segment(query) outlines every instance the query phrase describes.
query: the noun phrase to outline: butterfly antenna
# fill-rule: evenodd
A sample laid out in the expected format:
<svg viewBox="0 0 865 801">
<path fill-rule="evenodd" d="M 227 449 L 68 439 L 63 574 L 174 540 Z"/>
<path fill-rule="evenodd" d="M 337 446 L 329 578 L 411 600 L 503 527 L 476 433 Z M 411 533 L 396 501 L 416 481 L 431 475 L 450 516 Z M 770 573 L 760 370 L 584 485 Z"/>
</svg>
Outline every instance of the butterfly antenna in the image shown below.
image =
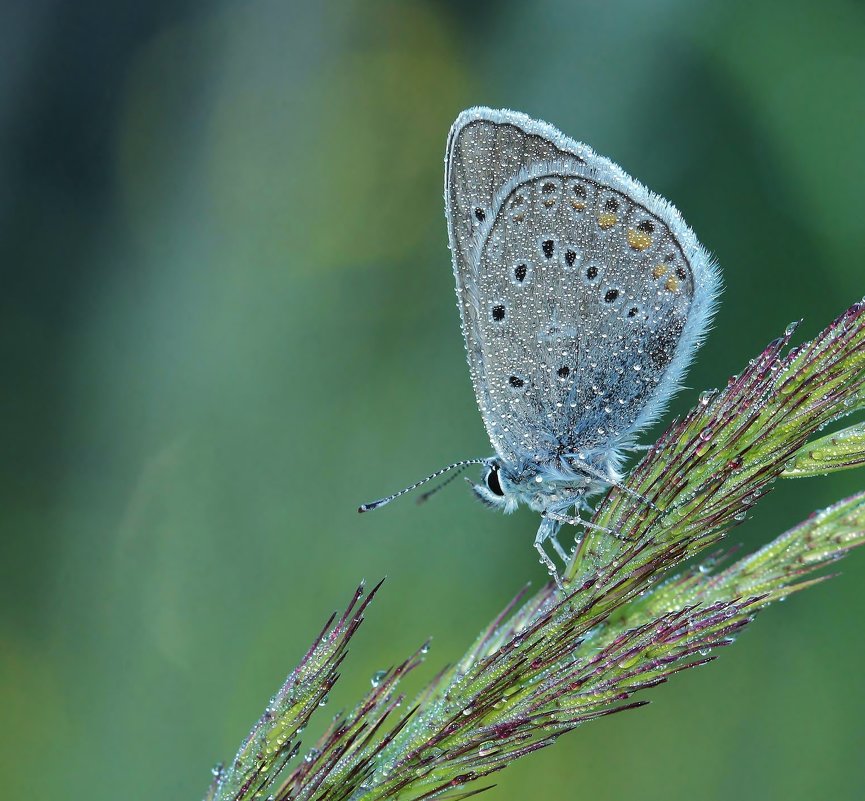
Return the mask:
<svg viewBox="0 0 865 801">
<path fill-rule="evenodd" d="M 363 504 L 358 507 L 358 512 L 362 513 L 374 510 L 390 502 L 403 495 L 408 493 L 429 482 L 454 469 L 461 470 L 470 465 L 477 464 L 482 464 L 488 460 L 478 458 L 459 461 L 439 470 L 423 479 L 391 495 L 372 502 Z M 453 476 L 441 485 L 426 494 L 427 497 L 435 492 L 450 481 Z"/>
<path fill-rule="evenodd" d="M 433 495 L 445 487 L 460 475 L 462 472 L 468 465 L 463 465 L 454 469 L 453 473 L 445 480 L 431 489 L 418 496 L 416 503 L 419 505 L 425 502 Z"/>
</svg>

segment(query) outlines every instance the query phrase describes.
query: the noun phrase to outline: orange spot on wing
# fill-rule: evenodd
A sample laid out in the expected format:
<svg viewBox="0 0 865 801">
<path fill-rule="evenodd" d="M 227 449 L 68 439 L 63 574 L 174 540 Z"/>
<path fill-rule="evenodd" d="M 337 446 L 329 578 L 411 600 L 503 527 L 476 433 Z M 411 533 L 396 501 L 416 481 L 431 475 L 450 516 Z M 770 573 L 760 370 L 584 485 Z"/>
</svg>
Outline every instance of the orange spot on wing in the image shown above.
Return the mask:
<svg viewBox="0 0 865 801">
<path fill-rule="evenodd" d="M 627 240 L 630 247 L 635 250 L 642 251 L 649 247 L 652 242 L 652 237 L 649 233 L 633 228 L 629 228 L 627 234 Z"/>
</svg>

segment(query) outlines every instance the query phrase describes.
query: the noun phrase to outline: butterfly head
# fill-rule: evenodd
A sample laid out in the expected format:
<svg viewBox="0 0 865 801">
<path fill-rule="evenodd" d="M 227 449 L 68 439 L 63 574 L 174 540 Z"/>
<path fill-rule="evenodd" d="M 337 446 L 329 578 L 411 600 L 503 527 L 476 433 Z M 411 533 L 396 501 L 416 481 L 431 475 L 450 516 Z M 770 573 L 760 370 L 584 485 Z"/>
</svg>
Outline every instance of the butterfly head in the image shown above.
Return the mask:
<svg viewBox="0 0 865 801">
<path fill-rule="evenodd" d="M 500 457 L 495 456 L 484 461 L 482 479 L 480 483 L 469 482 L 476 496 L 486 505 L 510 514 L 522 503 L 539 512 L 562 510 L 580 502 L 584 497 L 607 487 L 609 483 L 602 479 L 598 468 L 592 467 L 592 474 L 566 461 L 558 460 L 547 463 L 528 462 L 517 470 L 503 461 Z M 586 462 L 579 462 L 585 468 Z"/>
<path fill-rule="evenodd" d="M 498 457 L 492 457 L 484 462 L 482 479 L 480 483 L 469 482 L 476 496 L 481 502 L 490 507 L 500 509 L 506 513 L 511 513 L 517 508 L 520 499 L 514 479 Z"/>
</svg>

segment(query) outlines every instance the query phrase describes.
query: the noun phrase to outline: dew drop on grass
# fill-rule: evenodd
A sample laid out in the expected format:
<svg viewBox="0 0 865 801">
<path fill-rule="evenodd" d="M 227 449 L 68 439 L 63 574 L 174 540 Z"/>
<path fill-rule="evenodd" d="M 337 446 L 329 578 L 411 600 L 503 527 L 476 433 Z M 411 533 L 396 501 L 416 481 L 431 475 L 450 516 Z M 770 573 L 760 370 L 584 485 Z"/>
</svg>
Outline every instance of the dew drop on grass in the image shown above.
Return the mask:
<svg viewBox="0 0 865 801">
<path fill-rule="evenodd" d="M 489 756 L 499 753 L 501 746 L 496 743 L 491 741 L 480 743 L 478 750 L 478 756 L 482 757 Z"/>
</svg>

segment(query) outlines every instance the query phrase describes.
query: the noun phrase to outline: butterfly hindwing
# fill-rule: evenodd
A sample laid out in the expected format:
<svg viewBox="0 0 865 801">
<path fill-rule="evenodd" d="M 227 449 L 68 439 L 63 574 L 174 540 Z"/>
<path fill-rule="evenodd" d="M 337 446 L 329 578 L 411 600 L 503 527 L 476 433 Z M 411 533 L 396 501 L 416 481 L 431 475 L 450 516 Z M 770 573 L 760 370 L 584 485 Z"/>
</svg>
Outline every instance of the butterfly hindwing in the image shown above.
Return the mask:
<svg viewBox="0 0 865 801">
<path fill-rule="evenodd" d="M 622 172 L 617 166 L 544 124 L 513 112 L 473 109 L 463 113 L 453 127 L 448 145 L 445 195 L 458 298 L 472 379 L 481 412 L 494 449 L 509 463 L 550 460 L 555 455 L 616 448 L 655 417 L 674 390 L 707 323 L 718 281 L 714 265 L 674 208 Z"/>
</svg>

